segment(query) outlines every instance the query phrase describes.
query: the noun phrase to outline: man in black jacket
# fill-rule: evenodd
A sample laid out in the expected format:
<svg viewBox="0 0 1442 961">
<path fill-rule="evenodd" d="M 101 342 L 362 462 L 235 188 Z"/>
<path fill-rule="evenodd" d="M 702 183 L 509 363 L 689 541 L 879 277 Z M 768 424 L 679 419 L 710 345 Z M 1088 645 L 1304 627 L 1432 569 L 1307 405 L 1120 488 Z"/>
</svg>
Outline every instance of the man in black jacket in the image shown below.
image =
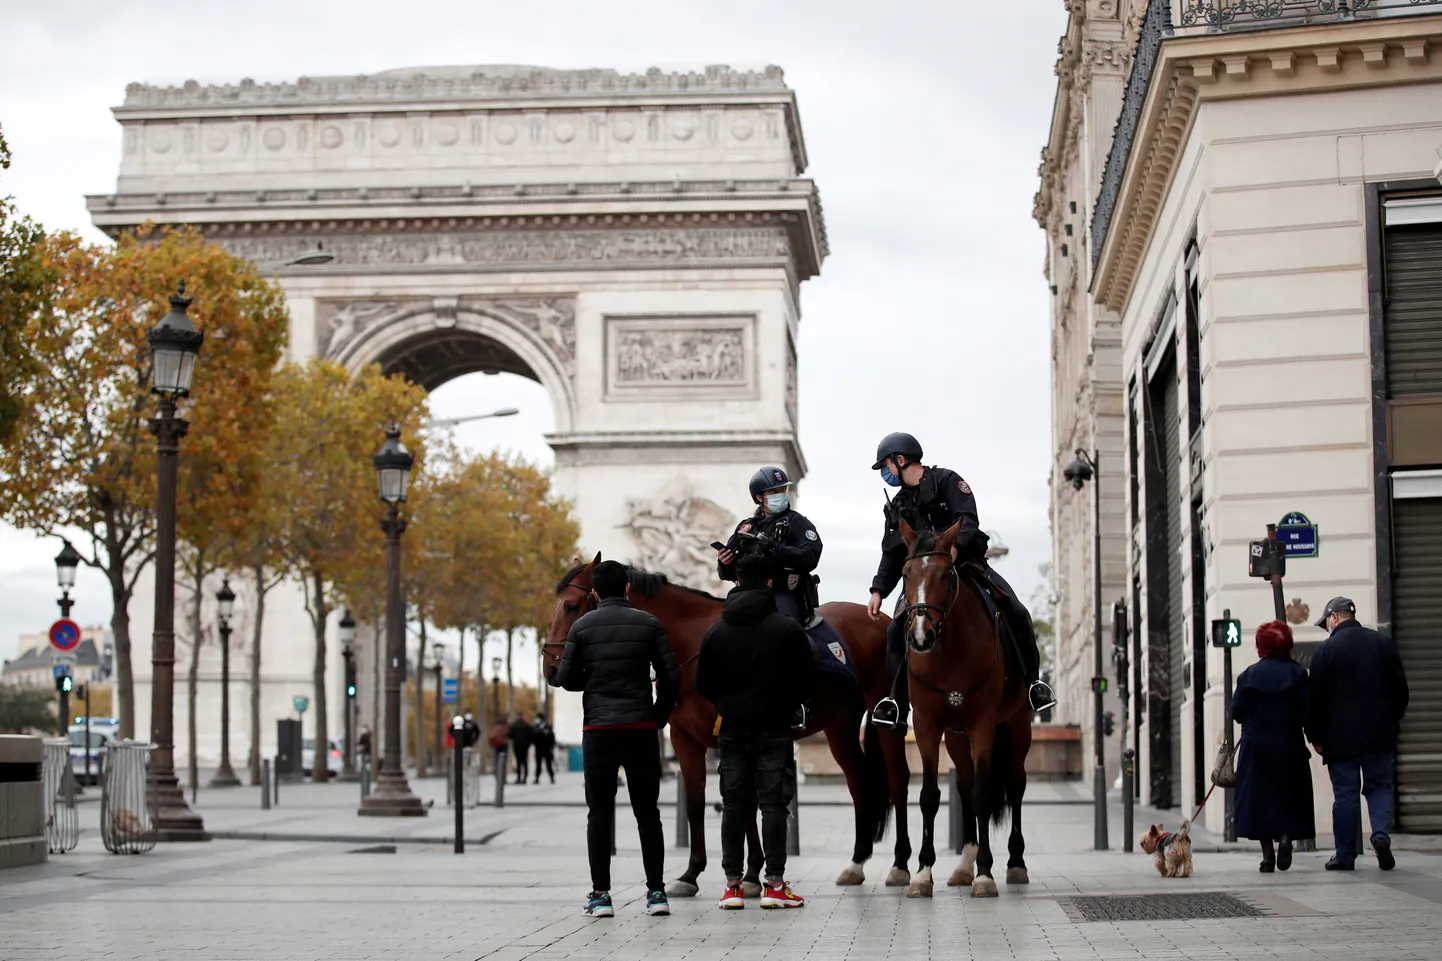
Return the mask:
<svg viewBox="0 0 1442 961">
<path fill-rule="evenodd" d="M 1313 745 L 1327 765 L 1334 792 L 1333 815 L 1335 854 L 1325 865 L 1327 870 L 1353 871 L 1361 813 L 1359 791 L 1366 796 L 1372 829 L 1371 842 L 1381 870 L 1391 870 L 1396 864 L 1389 845 L 1393 814 L 1393 770 L 1399 723 L 1410 699 L 1404 668 L 1392 639 L 1355 621 L 1355 605 L 1349 598 L 1337 597 L 1329 601 L 1316 625 L 1329 630 L 1330 636 L 1313 655 L 1310 674 Z"/>
<path fill-rule="evenodd" d="M 525 784 L 528 776 L 530 754 L 534 739 L 534 730 L 530 724 L 526 722 L 522 714 L 517 711 L 508 730 L 508 734 L 515 760 L 516 784 Z"/>
<path fill-rule="evenodd" d="M 664 836 L 657 804 L 661 772 L 657 736 L 677 702 L 681 676 L 669 641 L 656 618 L 630 605 L 627 568 L 615 561 L 602 561 L 592 572 L 592 589 L 599 606 L 572 625 L 559 665 L 550 680 L 553 686 L 583 693 L 583 769 L 588 810 L 587 841 L 593 885 L 584 913 L 592 917 L 611 917 L 614 913 L 610 892 L 610 860 L 614 826 L 618 770 L 625 768 L 633 813 L 637 820 L 648 891 L 647 914 L 670 914 L 662 878 L 664 867 Z M 650 677 L 653 668 L 657 679 L 654 702 Z"/>
<path fill-rule="evenodd" d="M 723 908 L 744 908 L 742 889 L 744 841 L 753 806 L 759 794 L 767 881 L 761 903 L 762 908 L 804 907 L 804 899 L 794 894 L 785 880 L 787 813 L 795 788 L 795 765 L 791 734 L 792 721 L 798 706 L 812 694 L 817 668 L 809 640 L 802 626 L 779 611 L 768 581 L 770 562 L 762 556 L 746 555 L 735 562 L 739 585 L 728 594 L 721 619 L 707 631 L 698 659 L 697 691 L 718 707 L 719 761 L 722 800 L 722 864 L 728 884 L 719 905 Z"/>
</svg>

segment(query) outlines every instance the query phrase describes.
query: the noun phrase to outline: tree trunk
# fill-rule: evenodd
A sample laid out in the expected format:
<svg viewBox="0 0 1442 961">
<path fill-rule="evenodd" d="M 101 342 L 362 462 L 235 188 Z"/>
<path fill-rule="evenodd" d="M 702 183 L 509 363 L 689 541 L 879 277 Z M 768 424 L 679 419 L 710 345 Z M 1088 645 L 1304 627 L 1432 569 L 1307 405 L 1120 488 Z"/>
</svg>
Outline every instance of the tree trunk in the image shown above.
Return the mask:
<svg viewBox="0 0 1442 961">
<path fill-rule="evenodd" d="M 205 555 L 203 550 L 195 550 L 194 580 L 189 623 L 191 638 L 191 655 L 187 678 L 188 720 L 188 748 L 189 752 L 188 773 L 190 787 L 194 790 L 198 783 L 198 769 L 197 746 L 198 734 L 196 713 L 198 698 L 198 667 L 202 642 L 201 626 L 205 568 Z"/>
<path fill-rule="evenodd" d="M 250 783 L 254 786 L 260 784 L 261 762 L 261 644 L 265 597 L 268 591 L 263 565 L 257 564 L 253 570 L 256 587 L 256 595 L 250 663 L 250 753 L 249 761 Z"/>
<path fill-rule="evenodd" d="M 324 590 L 324 576 L 319 570 L 312 570 L 310 574 L 312 594 L 309 598 L 315 638 L 315 659 L 313 671 L 315 724 L 312 778 L 315 782 L 325 783 L 328 778 L 329 749 L 326 688 L 326 628 L 328 613 Z"/>
<path fill-rule="evenodd" d="M 485 646 L 489 630 L 487 626 L 481 625 L 476 627 L 476 640 L 478 652 L 477 670 L 478 682 L 478 696 L 476 716 L 481 719 L 481 725 L 484 732 L 489 734 L 489 725 L 486 721 L 487 717 L 487 699 L 486 680 L 484 675 L 485 661 Z M 489 724 L 495 723 L 493 718 Z"/>
<path fill-rule="evenodd" d="M 128 610 L 130 591 L 125 585 L 124 570 L 106 570 L 111 586 L 113 610 L 111 624 L 114 647 L 115 688 L 119 726 L 118 736 L 122 739 L 133 739 L 135 735 L 134 683 L 131 654 L 130 620 Z"/>
<path fill-rule="evenodd" d="M 507 632 L 507 645 L 505 662 L 507 691 L 507 717 L 513 716 L 515 712 L 515 697 L 512 668 L 512 659 L 514 644 L 514 635 L 515 627 L 511 626 Z"/>
</svg>

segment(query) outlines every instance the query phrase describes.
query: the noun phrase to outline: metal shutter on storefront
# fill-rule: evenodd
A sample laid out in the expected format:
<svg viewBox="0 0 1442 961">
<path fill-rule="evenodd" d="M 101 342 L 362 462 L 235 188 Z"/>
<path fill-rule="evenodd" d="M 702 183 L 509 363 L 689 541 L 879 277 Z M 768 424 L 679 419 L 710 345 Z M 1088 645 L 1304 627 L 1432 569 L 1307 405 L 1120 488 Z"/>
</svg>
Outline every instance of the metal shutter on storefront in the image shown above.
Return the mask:
<svg viewBox="0 0 1442 961">
<path fill-rule="evenodd" d="M 1386 304 L 1384 328 L 1388 399 L 1442 396 L 1442 223 L 1388 226 L 1385 234 L 1386 284 Z"/>
<path fill-rule="evenodd" d="M 1393 634 L 1407 674 L 1410 691 L 1409 707 L 1401 725 L 1397 763 L 1398 829 L 1407 833 L 1442 834 L 1442 498 L 1400 499 L 1393 500 Z"/>
<path fill-rule="evenodd" d="M 1182 756 L 1182 710 L 1187 701 L 1188 683 L 1185 652 L 1185 607 L 1183 599 L 1183 560 L 1181 547 L 1183 532 L 1182 449 L 1179 396 L 1175 361 L 1160 371 L 1163 400 L 1162 410 L 1165 513 L 1168 631 L 1170 750 L 1169 771 L 1174 803 L 1180 802 L 1183 781 Z"/>
</svg>

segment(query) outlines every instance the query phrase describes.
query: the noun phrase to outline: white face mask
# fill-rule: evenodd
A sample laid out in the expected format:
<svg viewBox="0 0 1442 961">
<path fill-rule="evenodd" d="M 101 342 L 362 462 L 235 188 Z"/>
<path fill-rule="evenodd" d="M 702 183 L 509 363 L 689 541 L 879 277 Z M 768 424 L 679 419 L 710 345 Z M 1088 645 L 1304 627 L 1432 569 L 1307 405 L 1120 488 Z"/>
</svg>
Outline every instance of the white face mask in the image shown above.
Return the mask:
<svg viewBox="0 0 1442 961">
<path fill-rule="evenodd" d="M 772 493 L 766 496 L 766 505 L 768 510 L 773 513 L 780 513 L 785 511 L 789 505 L 789 499 L 787 493 Z"/>
</svg>

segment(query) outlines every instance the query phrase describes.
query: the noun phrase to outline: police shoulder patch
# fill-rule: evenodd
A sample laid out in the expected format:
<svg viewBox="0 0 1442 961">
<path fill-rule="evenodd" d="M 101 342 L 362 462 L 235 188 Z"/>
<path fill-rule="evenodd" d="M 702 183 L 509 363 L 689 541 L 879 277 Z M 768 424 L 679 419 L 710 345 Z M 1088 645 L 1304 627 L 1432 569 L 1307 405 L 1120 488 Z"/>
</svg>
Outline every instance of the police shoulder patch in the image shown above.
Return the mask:
<svg viewBox="0 0 1442 961">
<path fill-rule="evenodd" d="M 814 529 L 808 529 L 805 533 L 805 537 L 809 540 L 815 541 L 818 540 L 818 535 Z"/>
<path fill-rule="evenodd" d="M 752 529 L 752 523 L 748 521 L 741 524 L 737 531 L 740 533 L 750 533 Z"/>
<path fill-rule="evenodd" d="M 958 488 L 962 493 L 971 494 L 972 490 L 964 480 L 959 478 L 958 483 Z"/>
</svg>

